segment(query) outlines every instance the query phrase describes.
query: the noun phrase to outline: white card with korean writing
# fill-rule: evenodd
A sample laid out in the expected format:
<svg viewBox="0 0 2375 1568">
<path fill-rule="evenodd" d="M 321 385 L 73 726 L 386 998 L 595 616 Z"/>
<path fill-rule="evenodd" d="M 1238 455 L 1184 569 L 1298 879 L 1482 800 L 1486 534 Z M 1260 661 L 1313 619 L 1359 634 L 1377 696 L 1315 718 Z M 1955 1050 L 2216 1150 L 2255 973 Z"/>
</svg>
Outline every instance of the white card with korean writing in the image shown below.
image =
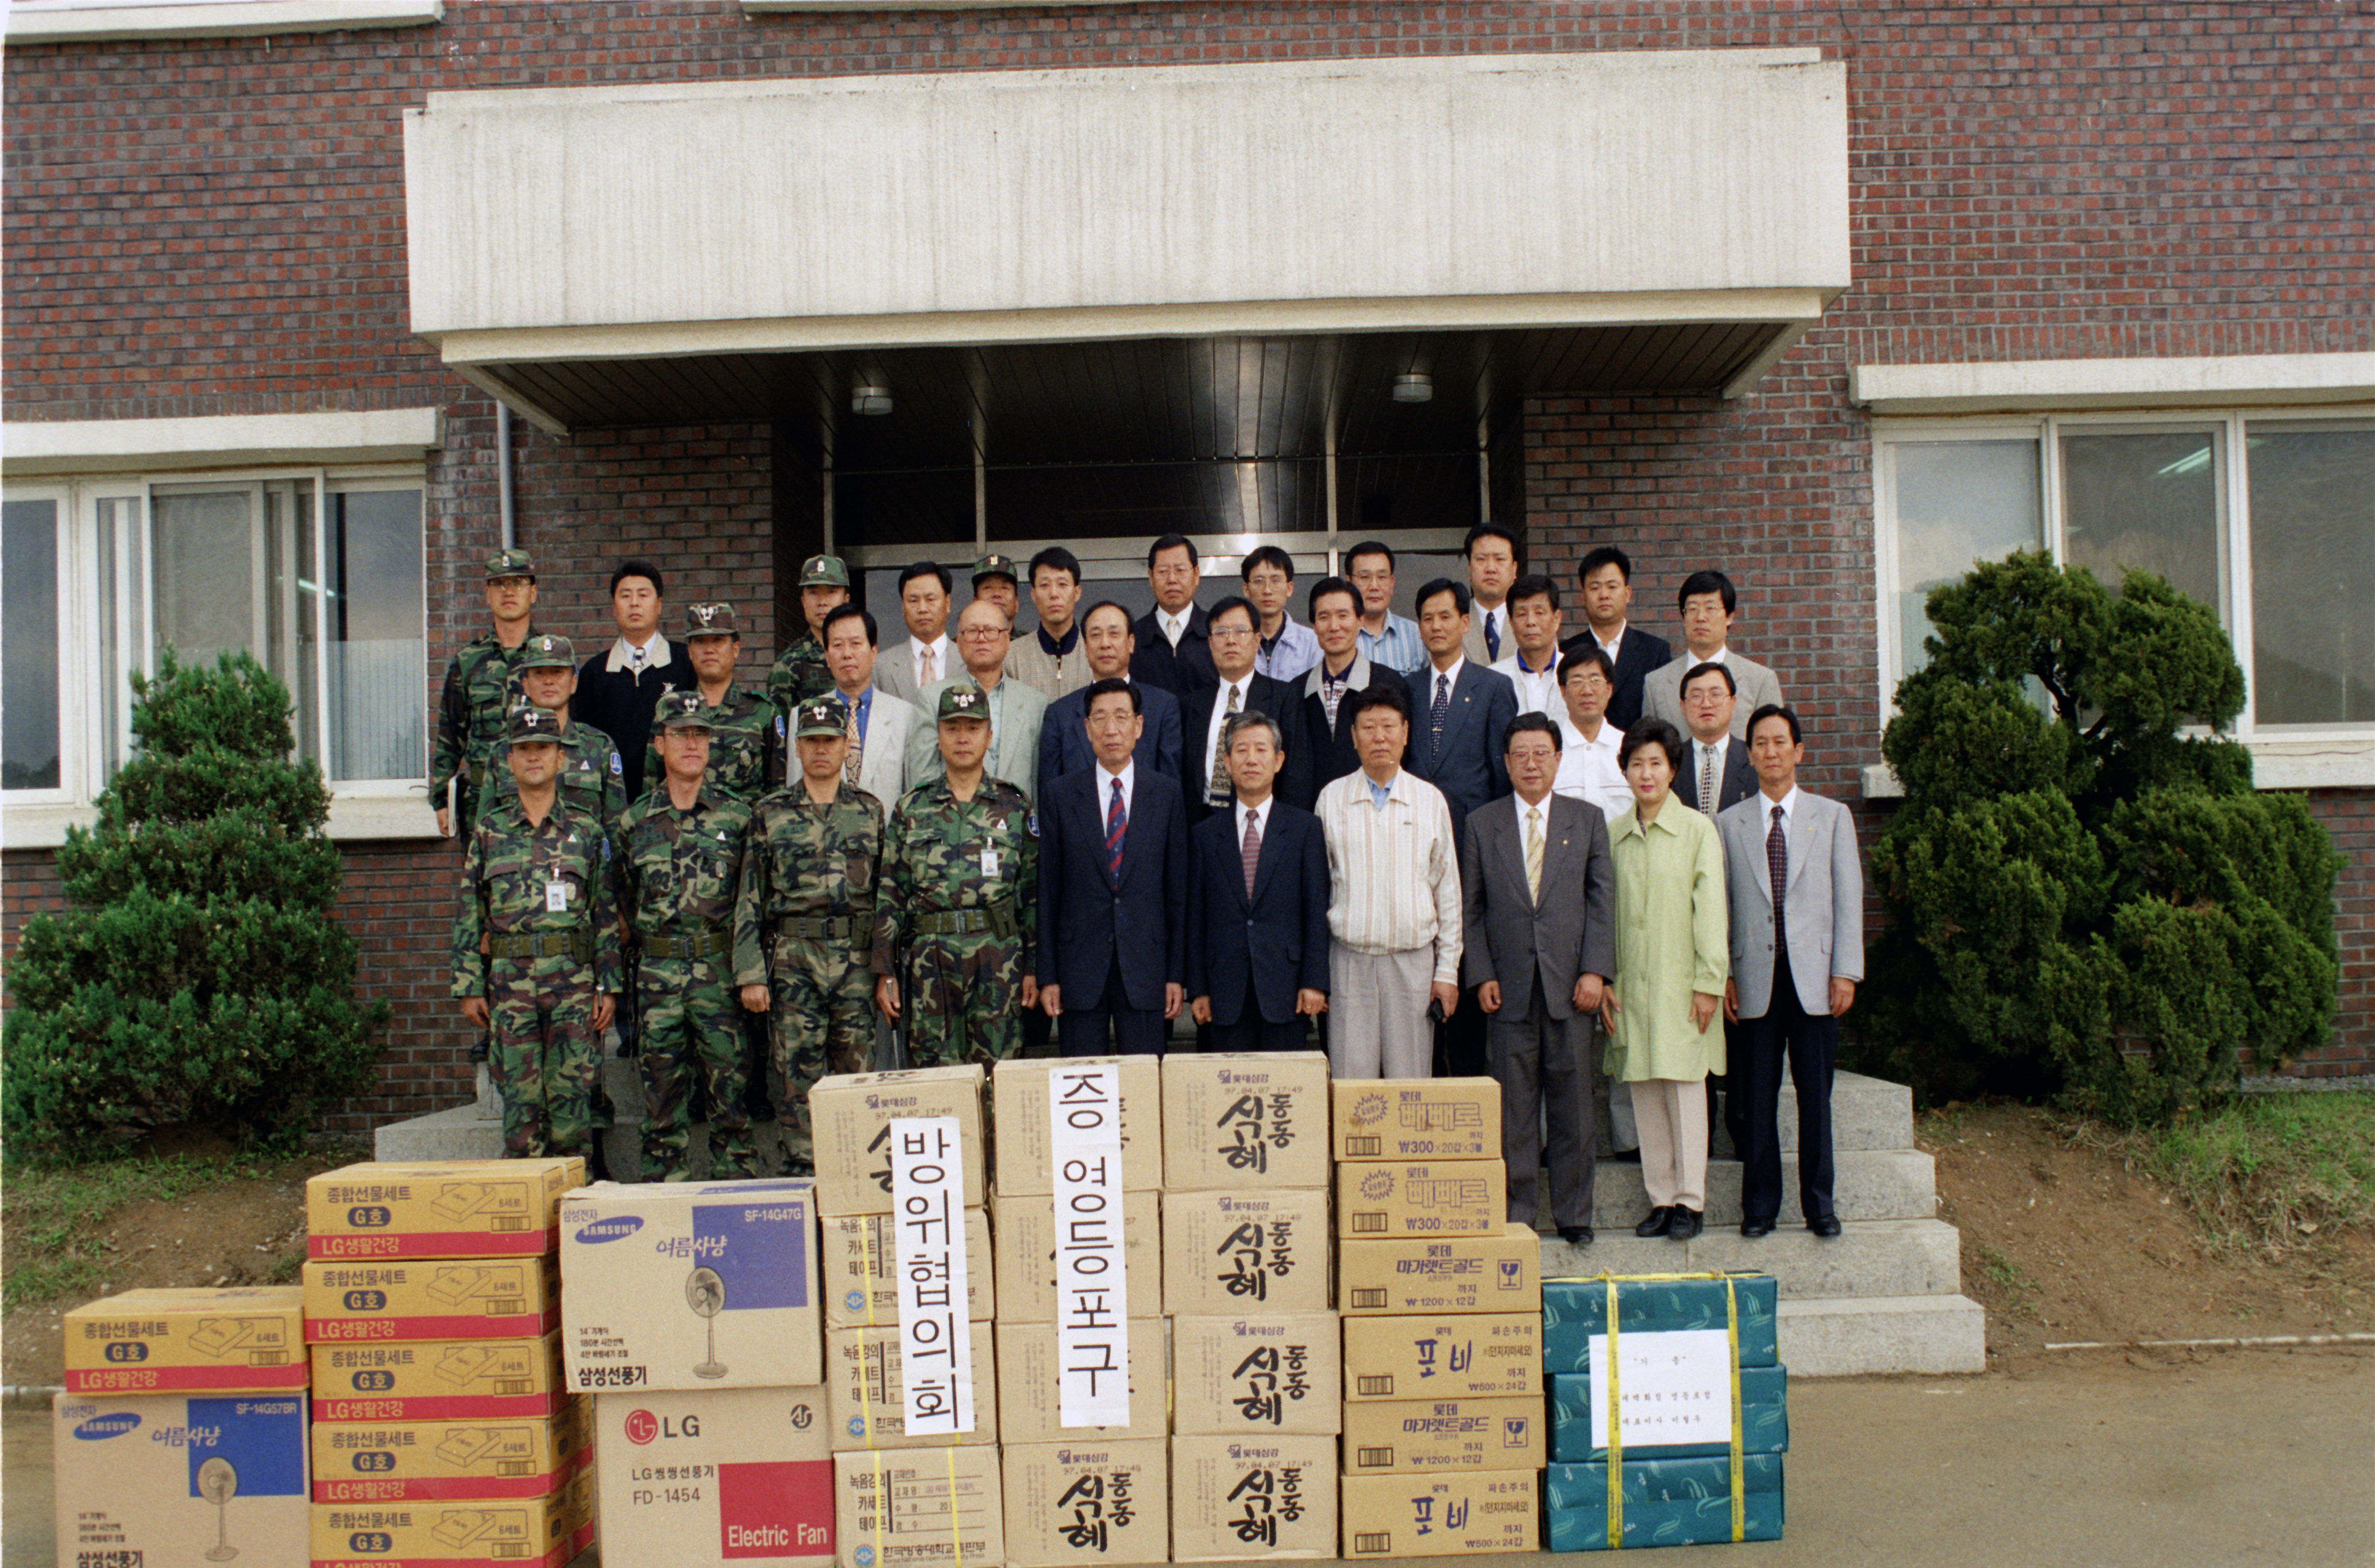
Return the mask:
<svg viewBox="0 0 2375 1568">
<path fill-rule="evenodd" d="M 1621 1370 L 1618 1390 L 1624 1447 L 1730 1443 L 1731 1436 L 1730 1340 L 1724 1329 L 1624 1333 L 1618 1337 Z M 1588 1367 L 1591 1392 L 1591 1444 L 1596 1450 L 1608 1447 L 1608 1357 L 1605 1335 L 1589 1338 Z"/>
<path fill-rule="evenodd" d="M 1050 1072 L 1051 1152 L 1053 1157 L 1059 1382 L 1059 1427 L 1127 1426 L 1130 1421 L 1128 1324 L 1128 1300 L 1124 1253 L 1124 1195 L 1120 1125 L 1120 1072 L 1113 1064 L 1059 1066 Z"/>
<path fill-rule="evenodd" d="M 904 1432 L 909 1435 L 964 1433 L 975 1430 L 974 1374 L 969 1310 L 962 1134 L 954 1117 L 893 1118 L 890 1124 L 901 1382 L 904 1395 Z"/>
</svg>

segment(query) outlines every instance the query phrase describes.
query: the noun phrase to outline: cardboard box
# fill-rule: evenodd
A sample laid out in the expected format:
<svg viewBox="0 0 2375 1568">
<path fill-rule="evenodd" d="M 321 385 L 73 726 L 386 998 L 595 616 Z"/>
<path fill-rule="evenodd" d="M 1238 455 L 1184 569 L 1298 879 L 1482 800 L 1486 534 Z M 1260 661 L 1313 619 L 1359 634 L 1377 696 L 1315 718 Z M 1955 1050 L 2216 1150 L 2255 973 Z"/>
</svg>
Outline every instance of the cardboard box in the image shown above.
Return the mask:
<svg viewBox="0 0 2375 1568">
<path fill-rule="evenodd" d="M 1338 1235 L 1345 1240 L 1494 1233 L 1507 1227 L 1506 1172 L 1500 1160 L 1433 1162 L 1381 1162 L 1335 1166 Z"/>
<path fill-rule="evenodd" d="M 1344 1320 L 1342 1337 L 1346 1398 L 1364 1401 L 1424 1398 L 1540 1397 L 1544 1392 L 1540 1314 L 1448 1314 L 1431 1316 L 1371 1316 Z"/>
<path fill-rule="evenodd" d="M 540 1497 L 563 1488 L 592 1458 L 584 1400 L 572 1399 L 551 1416 L 499 1421 L 319 1423 L 312 1429 L 312 1496 L 316 1503 L 345 1503 Z"/>
<path fill-rule="evenodd" d="M 828 1330 L 854 1326 L 887 1326 L 897 1321 L 895 1232 L 890 1215 L 842 1215 L 822 1220 L 821 1262 L 824 1327 Z M 975 1322 L 997 1319 L 996 1259 L 987 1208 L 965 1209 L 968 1317 Z"/>
<path fill-rule="evenodd" d="M 1497 1160 L 1502 1158 L 1502 1085 L 1492 1077 L 1415 1079 L 1342 1079 L 1331 1083 L 1331 1132 L 1334 1158 L 1339 1161 L 1419 1161 Z"/>
<path fill-rule="evenodd" d="M 616 1393 L 594 1396 L 600 1537 L 607 1562 L 646 1568 L 706 1568 L 722 1561 L 761 1568 L 830 1568 L 833 1558 L 833 1479 L 825 1390 L 814 1387 Z"/>
<path fill-rule="evenodd" d="M 94 1396 L 65 1391 L 53 1398 L 53 1456 L 57 1561 L 63 1564 L 122 1564 L 138 1568 L 203 1568 L 230 1559 L 215 1554 L 233 1550 L 247 1563 L 295 1563 L 304 1561 L 309 1522 L 305 1397 L 302 1394 Z"/>
<path fill-rule="evenodd" d="M 1164 1204 L 1164 1309 L 1174 1315 L 1223 1315 L 1249 1311 L 1329 1311 L 1334 1304 L 1329 1266 L 1332 1246 L 1329 1194 L 1323 1189 L 1282 1189 L 1244 1192 L 1199 1192 L 1167 1195 Z"/>
<path fill-rule="evenodd" d="M 1343 1315 L 1542 1312 L 1540 1275 L 1541 1241 L 1530 1226 L 1508 1222 L 1495 1232 L 1482 1235 L 1342 1241 L 1338 1251 L 1338 1302 Z"/>
<path fill-rule="evenodd" d="M 1242 1315 L 1235 1317 L 1179 1317 L 1173 1320 L 1174 1426 L 1182 1433 L 1238 1435 L 1273 1432 L 1330 1435 L 1340 1429 L 1342 1397 L 1338 1320 L 1332 1313 Z"/>
<path fill-rule="evenodd" d="M 1000 1436 L 995 1334 L 991 1324 L 972 1323 L 975 1430 L 952 1439 L 937 1435 L 910 1438 L 904 1432 L 904 1390 L 900 1375 L 901 1357 L 896 1326 L 832 1331 L 826 1338 L 826 1384 L 833 1450 L 895 1449 L 996 1444 Z"/>
<path fill-rule="evenodd" d="M 69 1311 L 65 1317 L 65 1389 L 93 1394 L 303 1391 L 308 1380 L 302 1343 L 302 1291 L 297 1286 L 209 1289 L 142 1289 L 101 1298 Z"/>
<path fill-rule="evenodd" d="M 1053 1323 L 1056 1304 L 1056 1229 L 1051 1196 L 1043 1194 L 1017 1197 L 1000 1192 L 994 1200 L 998 1320 L 1004 1323 Z M 1157 1316 L 1164 1309 L 1162 1194 L 1126 1191 L 1123 1196 L 1123 1264 L 1132 1314 Z"/>
<path fill-rule="evenodd" d="M 892 1211 L 892 1168 L 889 1143 L 889 1122 L 906 1117 L 953 1116 L 964 1146 L 964 1205 L 973 1208 L 987 1202 L 984 1093 L 987 1075 L 979 1064 L 880 1073 L 830 1076 L 819 1080 L 809 1092 L 820 1213 L 832 1216 Z"/>
<path fill-rule="evenodd" d="M 1353 1402 L 1343 1406 L 1343 1466 L 1345 1474 L 1541 1469 L 1548 1456 L 1541 1396 L 1517 1398 Z"/>
<path fill-rule="evenodd" d="M 822 1326 L 814 1183 L 803 1178 L 681 1184 L 601 1184 L 572 1193 L 562 1208 L 562 1342 L 571 1389 L 579 1391 L 813 1385 L 822 1382 Z"/>
<path fill-rule="evenodd" d="M 314 1175 L 306 1183 L 308 1256 L 317 1259 L 534 1256 L 552 1251 L 561 1197 L 586 1179 L 582 1157 L 358 1164 Z"/>
<path fill-rule="evenodd" d="M 514 1259 L 416 1260 L 391 1262 L 308 1261 L 301 1269 L 305 1340 L 313 1343 L 542 1338 L 561 1326 L 560 1274 L 557 1258 L 541 1256 Z"/>
<path fill-rule="evenodd" d="M 1112 1443 L 1007 1444 L 1003 1452 L 1005 1534 L 1010 1568 L 1069 1568 L 1075 1564 L 1162 1563 L 1169 1560 L 1169 1457 L 1167 1442 L 1157 1437 Z"/>
<path fill-rule="evenodd" d="M 1007 1560 L 1003 1528 L 1003 1498 L 998 1449 L 993 1445 L 897 1452 L 840 1452 L 834 1456 L 836 1542 L 841 1568 L 1002 1568 Z"/>
<path fill-rule="evenodd" d="M 1122 1166 L 1124 1190 L 1160 1190 L 1164 1185 L 1161 1058 L 1145 1055 L 1126 1056 L 1014 1058 L 998 1063 L 990 1075 L 996 1167 L 995 1191 L 1001 1196 L 1053 1195 L 1053 1162 L 1048 1086 L 1050 1075 L 1085 1065 L 1109 1065 L 1120 1067 Z"/>
<path fill-rule="evenodd" d="M 1351 1476 L 1341 1480 L 1345 1557 L 1423 1557 L 1538 1551 L 1540 1477 L 1530 1469 L 1437 1475 L 1415 1479 L 1392 1476 Z"/>
<path fill-rule="evenodd" d="M 1336 1440 L 1330 1436 L 1284 1433 L 1260 1436 L 1176 1436 L 1172 1443 L 1172 1561 L 1184 1562 L 1271 1559 L 1331 1559 L 1337 1556 L 1338 1488 Z"/>
<path fill-rule="evenodd" d="M 312 1525 L 312 1568 L 562 1568 L 595 1540 L 596 1475 L 589 1468 L 565 1489 L 536 1499 L 313 1504 Z"/>
<path fill-rule="evenodd" d="M 311 1347 L 313 1422 L 395 1421 L 524 1419 L 553 1414 L 567 1398 L 558 1333 L 538 1339 L 320 1344 Z"/>
<path fill-rule="evenodd" d="M 1169 1430 L 1164 1319 L 1151 1315 L 1128 1319 L 1130 1422 L 1127 1427 L 1066 1428 L 1060 1424 L 1058 1336 L 1055 1323 L 1000 1324 L 998 1334 L 1000 1437 L 1008 1444 L 1058 1443 L 1108 1444 L 1128 1439 L 1162 1438 Z"/>
<path fill-rule="evenodd" d="M 1164 1186 L 1171 1191 L 1323 1187 L 1329 1184 L 1328 1120 L 1328 1059 L 1324 1053 L 1185 1053 L 1164 1057 L 1163 1080 Z"/>
</svg>

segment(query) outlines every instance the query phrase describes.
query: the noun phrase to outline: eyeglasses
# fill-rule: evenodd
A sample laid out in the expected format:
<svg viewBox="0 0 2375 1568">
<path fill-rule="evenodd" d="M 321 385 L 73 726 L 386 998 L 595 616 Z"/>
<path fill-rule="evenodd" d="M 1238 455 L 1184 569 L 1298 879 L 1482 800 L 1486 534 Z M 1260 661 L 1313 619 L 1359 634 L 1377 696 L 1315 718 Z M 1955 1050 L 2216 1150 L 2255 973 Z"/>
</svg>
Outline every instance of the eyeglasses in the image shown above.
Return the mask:
<svg viewBox="0 0 2375 1568">
<path fill-rule="evenodd" d="M 1007 628 L 976 626 L 960 630 L 960 636 L 964 638 L 984 639 L 1011 636 L 1010 631 Z"/>
<path fill-rule="evenodd" d="M 1215 641 L 1232 641 L 1252 638 L 1258 634 L 1251 629 L 1247 628 L 1212 626 L 1209 631 L 1210 639 Z"/>
</svg>

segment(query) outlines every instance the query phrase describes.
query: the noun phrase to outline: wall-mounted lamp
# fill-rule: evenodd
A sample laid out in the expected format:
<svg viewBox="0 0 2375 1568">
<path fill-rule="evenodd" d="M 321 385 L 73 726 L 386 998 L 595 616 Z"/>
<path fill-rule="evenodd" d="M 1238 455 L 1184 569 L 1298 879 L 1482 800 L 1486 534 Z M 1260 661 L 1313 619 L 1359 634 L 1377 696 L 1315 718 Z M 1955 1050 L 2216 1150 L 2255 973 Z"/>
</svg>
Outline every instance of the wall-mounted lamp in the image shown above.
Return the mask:
<svg viewBox="0 0 2375 1568">
<path fill-rule="evenodd" d="M 884 416 L 892 412 L 893 405 L 891 390 L 883 385 L 858 385 L 852 394 L 851 407 L 854 413 L 866 416 Z"/>
<path fill-rule="evenodd" d="M 1423 372 L 1406 372 L 1395 376 L 1391 395 L 1395 402 L 1413 404 L 1430 402 L 1433 395 L 1432 375 Z"/>
</svg>

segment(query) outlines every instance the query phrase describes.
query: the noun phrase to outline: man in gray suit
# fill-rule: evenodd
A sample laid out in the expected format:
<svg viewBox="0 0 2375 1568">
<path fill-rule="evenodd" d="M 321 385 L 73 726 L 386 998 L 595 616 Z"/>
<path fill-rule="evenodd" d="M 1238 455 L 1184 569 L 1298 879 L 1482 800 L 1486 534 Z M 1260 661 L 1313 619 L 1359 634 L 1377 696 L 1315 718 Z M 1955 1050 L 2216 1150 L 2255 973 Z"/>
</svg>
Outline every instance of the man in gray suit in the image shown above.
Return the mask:
<svg viewBox="0 0 2375 1568">
<path fill-rule="evenodd" d="M 1719 814 L 1718 823 L 1726 862 L 1731 967 L 1723 999 L 1727 1020 L 1737 1020 L 1745 1049 L 1730 1063 L 1732 1092 L 1743 1097 L 1743 1236 L 1761 1237 L 1772 1232 L 1783 1199 L 1777 1107 L 1785 1055 L 1799 1103 L 1799 1191 L 1805 1224 L 1820 1238 L 1841 1234 L 1834 1205 L 1830 1096 L 1838 1020 L 1851 1006 L 1863 972 L 1861 872 L 1853 820 L 1844 804 L 1799 790 L 1795 774 L 1804 753 L 1799 719 L 1790 709 L 1769 704 L 1754 712 L 1746 727 L 1760 791 Z"/>
<path fill-rule="evenodd" d="M 1460 846 L 1466 974 L 1488 1023 L 1491 1069 L 1501 1084 L 1510 1221 L 1537 1224 L 1542 1121 L 1547 1108 L 1552 1219 L 1563 1238 L 1575 1245 L 1590 1243 L 1593 1187 L 1592 1020 L 1614 968 L 1613 866 L 1604 819 L 1597 807 L 1554 793 L 1562 747 L 1558 725 L 1545 714 L 1524 714 L 1509 724 L 1503 755 L 1515 793 L 1469 814 Z"/>
<path fill-rule="evenodd" d="M 923 726 L 916 708 L 878 686 L 878 625 L 871 613 L 854 604 L 843 604 L 828 613 L 823 626 L 826 663 L 835 684 L 835 692 L 850 715 L 851 734 L 844 782 L 876 797 L 886 819 L 905 790 L 906 755 L 914 731 Z"/>
<path fill-rule="evenodd" d="M 912 704 L 924 689 L 953 677 L 954 652 L 949 631 L 953 580 L 951 572 L 932 560 L 914 562 L 903 571 L 897 582 L 902 612 L 909 636 L 881 652 L 875 680 L 881 690 Z"/>
<path fill-rule="evenodd" d="M 1682 686 L 1686 674 L 1705 662 L 1723 665 L 1732 673 L 1737 699 L 1732 731 L 1735 740 L 1747 738 L 1744 715 L 1764 705 L 1780 706 L 1785 700 L 1775 671 L 1728 649 L 1728 632 L 1737 618 L 1737 593 L 1732 582 L 1721 572 L 1701 571 L 1689 575 L 1678 595 L 1684 638 L 1684 653 L 1645 678 L 1642 714 L 1665 720 L 1679 731 L 1688 728 Z"/>
<path fill-rule="evenodd" d="M 984 765 L 986 775 L 1014 784 L 1029 799 L 1035 798 L 1037 754 L 1047 699 L 1036 689 L 1007 674 L 1011 619 L 996 598 L 985 596 L 973 599 L 958 616 L 957 651 L 963 670 L 987 694 L 991 737 Z M 909 736 L 906 757 L 906 786 L 911 790 L 945 773 L 934 726 L 918 723 Z M 918 695 L 919 711 L 937 713 L 939 694 L 950 683 L 943 679 Z"/>
</svg>

